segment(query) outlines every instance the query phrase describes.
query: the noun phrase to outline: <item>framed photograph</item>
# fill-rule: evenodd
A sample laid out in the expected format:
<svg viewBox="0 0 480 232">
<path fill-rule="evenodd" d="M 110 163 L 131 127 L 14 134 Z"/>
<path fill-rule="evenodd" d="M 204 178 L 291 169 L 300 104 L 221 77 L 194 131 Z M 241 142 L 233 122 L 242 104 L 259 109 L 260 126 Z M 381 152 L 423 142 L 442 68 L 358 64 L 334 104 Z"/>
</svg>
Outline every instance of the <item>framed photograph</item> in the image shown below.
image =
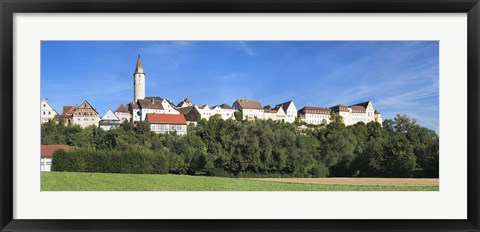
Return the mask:
<svg viewBox="0 0 480 232">
<path fill-rule="evenodd" d="M 478 173 L 479 9 L 478 0 L 376 1 L 200 1 L 34 1 L 0 1 L 2 14 L 1 45 L 2 92 L 0 178 L 0 231 L 7 231 L 231 231 L 355 231 L 364 230 L 429 231 L 479 231 Z"/>
</svg>

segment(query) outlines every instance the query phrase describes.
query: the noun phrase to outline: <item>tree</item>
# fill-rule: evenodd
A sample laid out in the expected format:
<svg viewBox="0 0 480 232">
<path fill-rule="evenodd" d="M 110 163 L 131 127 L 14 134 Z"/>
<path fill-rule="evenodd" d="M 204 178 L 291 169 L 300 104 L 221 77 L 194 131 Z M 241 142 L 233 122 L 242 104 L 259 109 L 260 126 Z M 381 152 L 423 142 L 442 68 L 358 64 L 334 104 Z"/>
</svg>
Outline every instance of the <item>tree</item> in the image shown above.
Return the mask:
<svg viewBox="0 0 480 232">
<path fill-rule="evenodd" d="M 139 134 L 148 134 L 151 130 L 149 123 L 145 121 L 140 121 L 136 123 L 135 131 Z"/>
<path fill-rule="evenodd" d="M 270 105 L 266 105 L 262 108 L 265 109 L 270 110 L 272 107 Z"/>
<path fill-rule="evenodd" d="M 243 112 L 241 111 L 236 111 L 235 113 L 234 111 L 234 116 L 237 121 L 243 121 Z"/>
<path fill-rule="evenodd" d="M 330 115 L 330 120 L 331 122 L 344 123 L 343 118 L 342 116 L 341 116 L 337 113 L 332 112 Z"/>
</svg>

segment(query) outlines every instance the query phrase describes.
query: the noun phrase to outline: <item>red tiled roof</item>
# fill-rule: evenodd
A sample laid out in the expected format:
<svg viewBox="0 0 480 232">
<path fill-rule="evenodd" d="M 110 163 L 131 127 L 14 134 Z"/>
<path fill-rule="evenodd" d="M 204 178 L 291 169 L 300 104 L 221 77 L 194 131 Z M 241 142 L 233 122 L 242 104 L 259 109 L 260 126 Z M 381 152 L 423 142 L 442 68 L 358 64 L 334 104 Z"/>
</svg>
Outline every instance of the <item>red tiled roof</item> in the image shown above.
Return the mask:
<svg viewBox="0 0 480 232">
<path fill-rule="evenodd" d="M 351 108 L 353 113 L 365 113 L 366 111 L 365 107 L 358 105 L 354 105 L 349 107 Z"/>
<path fill-rule="evenodd" d="M 340 111 L 347 112 L 349 111 L 347 106 L 343 105 L 344 104 L 340 104 L 332 107 L 329 108 L 334 112 L 338 112 Z"/>
<path fill-rule="evenodd" d="M 72 149 L 72 147 L 65 145 L 41 145 L 41 157 L 45 157 L 47 158 L 52 157 L 54 152 L 57 150 L 63 150 L 68 151 Z"/>
<path fill-rule="evenodd" d="M 74 111 L 79 107 L 76 106 L 63 106 L 63 110 L 62 115 L 64 116 L 69 115 L 73 115 Z"/>
<path fill-rule="evenodd" d="M 148 113 L 146 116 L 149 123 L 158 124 L 171 124 L 186 125 L 186 120 L 184 116 L 185 115 L 177 114 L 156 114 Z"/>
<path fill-rule="evenodd" d="M 123 104 L 122 104 L 114 111 L 117 112 L 129 113 L 129 111 L 127 107 Z"/>
<path fill-rule="evenodd" d="M 239 108 L 246 109 L 263 109 L 263 108 L 259 102 L 255 100 L 245 99 L 237 99 L 234 103 L 234 104 L 236 103 L 241 107 Z"/>
<path fill-rule="evenodd" d="M 142 99 L 138 99 L 138 104 L 141 109 L 153 109 L 164 110 L 162 103 L 162 101 L 163 99 L 155 97 L 150 97 L 148 98 Z"/>
<path fill-rule="evenodd" d="M 306 106 L 299 110 L 302 114 L 307 114 L 305 113 L 312 114 L 330 114 L 331 110 L 329 108 L 317 107 L 310 106 Z"/>
</svg>

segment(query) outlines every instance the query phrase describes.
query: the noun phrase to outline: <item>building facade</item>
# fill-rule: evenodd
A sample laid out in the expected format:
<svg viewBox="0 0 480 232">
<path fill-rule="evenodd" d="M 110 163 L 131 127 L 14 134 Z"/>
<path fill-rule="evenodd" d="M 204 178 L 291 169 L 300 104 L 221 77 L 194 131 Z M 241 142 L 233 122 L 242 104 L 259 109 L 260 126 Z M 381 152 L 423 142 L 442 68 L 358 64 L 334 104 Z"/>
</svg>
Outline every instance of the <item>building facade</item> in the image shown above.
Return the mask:
<svg viewBox="0 0 480 232">
<path fill-rule="evenodd" d="M 179 135 L 187 135 L 187 123 L 184 116 L 180 114 L 164 114 L 148 113 L 146 116 L 146 120 L 149 124 L 152 131 L 156 133 L 161 133 L 166 134 L 175 132 Z"/>
<path fill-rule="evenodd" d="M 298 115 L 301 121 L 305 122 L 305 123 L 317 125 L 322 124 L 328 124 L 330 121 L 330 109 L 321 107 L 305 106 L 298 111 Z"/>
<path fill-rule="evenodd" d="M 377 122 L 382 123 L 380 114 L 377 110 L 377 116 L 375 113 L 375 109 L 371 101 L 367 101 L 349 106 L 341 105 L 342 104 L 330 107 L 332 113 L 338 113 L 343 119 L 344 125 L 352 125 L 361 122 L 367 123 L 372 122 Z"/>
<path fill-rule="evenodd" d="M 48 102 L 48 99 L 45 99 L 41 101 L 41 124 L 45 123 L 51 120 L 53 120 L 54 117 L 58 115 L 58 114 Z"/>
<path fill-rule="evenodd" d="M 100 128 L 106 131 L 110 130 L 112 128 L 118 127 L 123 121 L 119 119 L 111 109 L 109 109 L 101 119 L 99 122 L 99 128 Z"/>
<path fill-rule="evenodd" d="M 75 109 L 72 116 L 72 124 L 77 125 L 78 125 L 83 128 L 90 126 L 94 125 L 92 126 L 98 127 L 99 125 L 100 118 L 98 113 L 91 105 L 86 99 L 82 104 Z"/>
<path fill-rule="evenodd" d="M 220 104 L 222 105 L 218 105 L 211 107 L 212 114 L 215 115 L 217 114 L 220 115 L 223 120 L 234 119 L 235 119 L 234 114 L 236 110 L 232 107 L 227 104 Z"/>
<path fill-rule="evenodd" d="M 121 122 L 125 121 L 130 122 L 131 120 L 131 116 L 130 112 L 127 107 L 123 104 L 121 104 L 115 111 L 114 113 Z"/>
<path fill-rule="evenodd" d="M 252 120 L 259 119 L 261 120 L 265 118 L 265 115 L 264 110 L 262 106 L 258 101 L 249 99 L 238 99 L 233 103 L 232 107 L 237 110 L 241 111 L 243 115 L 243 120 Z"/>
<path fill-rule="evenodd" d="M 285 112 L 282 107 L 276 107 L 272 109 L 265 109 L 264 112 L 264 119 L 266 120 L 270 119 L 274 121 L 285 122 L 286 122 L 287 116 Z"/>
<path fill-rule="evenodd" d="M 295 105 L 291 99 L 290 101 L 286 102 L 276 105 L 277 106 L 273 109 L 282 108 L 286 116 L 285 118 L 285 122 L 292 123 L 294 122 L 297 116 L 298 115 L 296 106 Z"/>
</svg>

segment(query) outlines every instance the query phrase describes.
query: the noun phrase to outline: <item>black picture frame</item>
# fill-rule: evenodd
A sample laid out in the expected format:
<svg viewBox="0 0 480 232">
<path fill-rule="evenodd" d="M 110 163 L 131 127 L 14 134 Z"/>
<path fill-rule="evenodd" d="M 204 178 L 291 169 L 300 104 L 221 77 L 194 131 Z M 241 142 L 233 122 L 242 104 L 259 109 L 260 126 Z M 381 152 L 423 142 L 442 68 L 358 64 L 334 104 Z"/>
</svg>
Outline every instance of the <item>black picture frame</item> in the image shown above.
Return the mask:
<svg viewBox="0 0 480 232">
<path fill-rule="evenodd" d="M 479 21 L 480 9 L 479 0 L 311 0 L 137 0 L 72 0 L 0 0 L 1 16 L 1 60 L 0 65 L 1 75 L 0 142 L 0 227 L 1 231 L 214 231 L 374 231 L 479 231 L 479 144 L 479 72 Z M 13 169 L 12 165 L 13 155 L 13 121 L 15 117 L 13 111 L 13 13 L 53 13 L 79 13 L 83 12 L 110 13 L 146 13 L 150 12 L 189 13 L 195 12 L 216 13 L 311 13 L 315 12 L 342 13 L 356 12 L 369 13 L 405 13 L 422 12 L 435 13 L 458 12 L 468 13 L 468 126 L 468 220 L 462 220 L 25 220 L 13 219 Z"/>
</svg>

